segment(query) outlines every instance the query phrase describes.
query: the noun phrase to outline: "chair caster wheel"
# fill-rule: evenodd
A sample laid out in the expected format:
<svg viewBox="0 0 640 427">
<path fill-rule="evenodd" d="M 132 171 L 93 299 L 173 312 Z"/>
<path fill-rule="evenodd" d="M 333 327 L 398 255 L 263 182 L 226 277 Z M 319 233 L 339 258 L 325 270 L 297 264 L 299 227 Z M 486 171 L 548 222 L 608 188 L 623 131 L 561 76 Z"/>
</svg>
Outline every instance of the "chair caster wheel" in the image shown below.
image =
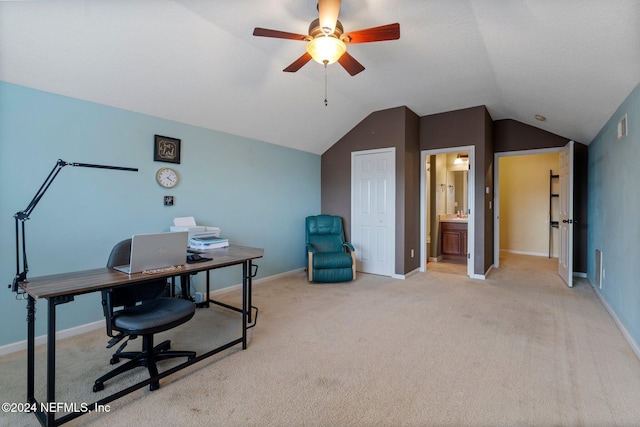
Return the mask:
<svg viewBox="0 0 640 427">
<path fill-rule="evenodd" d="M 93 392 L 98 392 L 104 390 L 104 385 L 105 384 L 96 382 L 93 387 Z"/>
<path fill-rule="evenodd" d="M 116 364 L 120 362 L 120 359 L 119 358 L 114 356 L 110 360 L 110 364 L 112 365 Z"/>
</svg>

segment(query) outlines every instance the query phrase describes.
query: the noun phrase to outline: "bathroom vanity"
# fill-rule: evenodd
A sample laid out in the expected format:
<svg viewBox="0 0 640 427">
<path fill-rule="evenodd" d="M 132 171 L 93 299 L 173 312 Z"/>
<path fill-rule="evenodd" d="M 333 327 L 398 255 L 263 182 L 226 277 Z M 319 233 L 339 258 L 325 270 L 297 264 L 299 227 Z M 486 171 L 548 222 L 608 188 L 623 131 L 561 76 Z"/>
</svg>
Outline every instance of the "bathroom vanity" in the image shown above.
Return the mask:
<svg viewBox="0 0 640 427">
<path fill-rule="evenodd" d="M 467 256 L 468 219 L 455 218 L 450 218 L 440 219 L 440 251 L 443 259 L 458 260 L 465 260 Z"/>
</svg>

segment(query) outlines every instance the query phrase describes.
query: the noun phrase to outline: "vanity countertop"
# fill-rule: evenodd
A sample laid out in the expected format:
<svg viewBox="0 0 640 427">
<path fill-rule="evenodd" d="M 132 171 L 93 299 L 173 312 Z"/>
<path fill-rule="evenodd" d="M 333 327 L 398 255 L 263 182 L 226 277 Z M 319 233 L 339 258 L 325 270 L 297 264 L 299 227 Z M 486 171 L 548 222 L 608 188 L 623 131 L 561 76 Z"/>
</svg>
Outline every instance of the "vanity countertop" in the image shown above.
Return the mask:
<svg viewBox="0 0 640 427">
<path fill-rule="evenodd" d="M 459 217 L 455 214 L 440 214 L 439 217 L 439 221 L 441 222 L 462 223 L 468 223 L 468 216 L 465 215 L 461 217 Z"/>
<path fill-rule="evenodd" d="M 452 218 L 440 219 L 440 222 L 444 222 L 461 223 L 468 223 L 468 219 L 466 218 L 459 218 L 455 217 L 457 218 Z"/>
</svg>

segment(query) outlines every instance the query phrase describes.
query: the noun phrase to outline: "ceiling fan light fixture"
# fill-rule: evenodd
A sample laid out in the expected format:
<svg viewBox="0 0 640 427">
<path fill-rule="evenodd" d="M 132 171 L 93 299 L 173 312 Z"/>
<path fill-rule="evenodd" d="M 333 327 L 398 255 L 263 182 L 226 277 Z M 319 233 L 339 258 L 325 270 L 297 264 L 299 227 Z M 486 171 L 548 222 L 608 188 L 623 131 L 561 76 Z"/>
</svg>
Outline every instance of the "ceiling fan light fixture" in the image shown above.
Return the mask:
<svg viewBox="0 0 640 427">
<path fill-rule="evenodd" d="M 308 42 L 306 49 L 309 54 L 315 61 L 321 64 L 331 64 L 336 62 L 346 51 L 346 46 L 343 41 L 333 36 L 318 36 Z"/>
</svg>

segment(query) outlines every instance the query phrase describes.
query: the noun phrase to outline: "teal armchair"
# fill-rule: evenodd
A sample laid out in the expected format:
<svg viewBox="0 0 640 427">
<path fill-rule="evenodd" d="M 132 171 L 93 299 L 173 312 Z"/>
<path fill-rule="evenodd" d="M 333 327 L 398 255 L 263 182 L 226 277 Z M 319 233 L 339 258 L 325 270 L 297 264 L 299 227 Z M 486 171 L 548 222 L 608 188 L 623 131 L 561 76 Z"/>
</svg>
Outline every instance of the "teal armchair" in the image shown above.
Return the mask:
<svg viewBox="0 0 640 427">
<path fill-rule="evenodd" d="M 341 217 L 328 215 L 319 215 L 306 217 L 306 241 L 307 259 L 308 281 L 313 282 L 323 283 L 334 282 L 344 282 L 356 279 L 356 265 L 355 250 L 351 243 L 345 241 Z"/>
</svg>

